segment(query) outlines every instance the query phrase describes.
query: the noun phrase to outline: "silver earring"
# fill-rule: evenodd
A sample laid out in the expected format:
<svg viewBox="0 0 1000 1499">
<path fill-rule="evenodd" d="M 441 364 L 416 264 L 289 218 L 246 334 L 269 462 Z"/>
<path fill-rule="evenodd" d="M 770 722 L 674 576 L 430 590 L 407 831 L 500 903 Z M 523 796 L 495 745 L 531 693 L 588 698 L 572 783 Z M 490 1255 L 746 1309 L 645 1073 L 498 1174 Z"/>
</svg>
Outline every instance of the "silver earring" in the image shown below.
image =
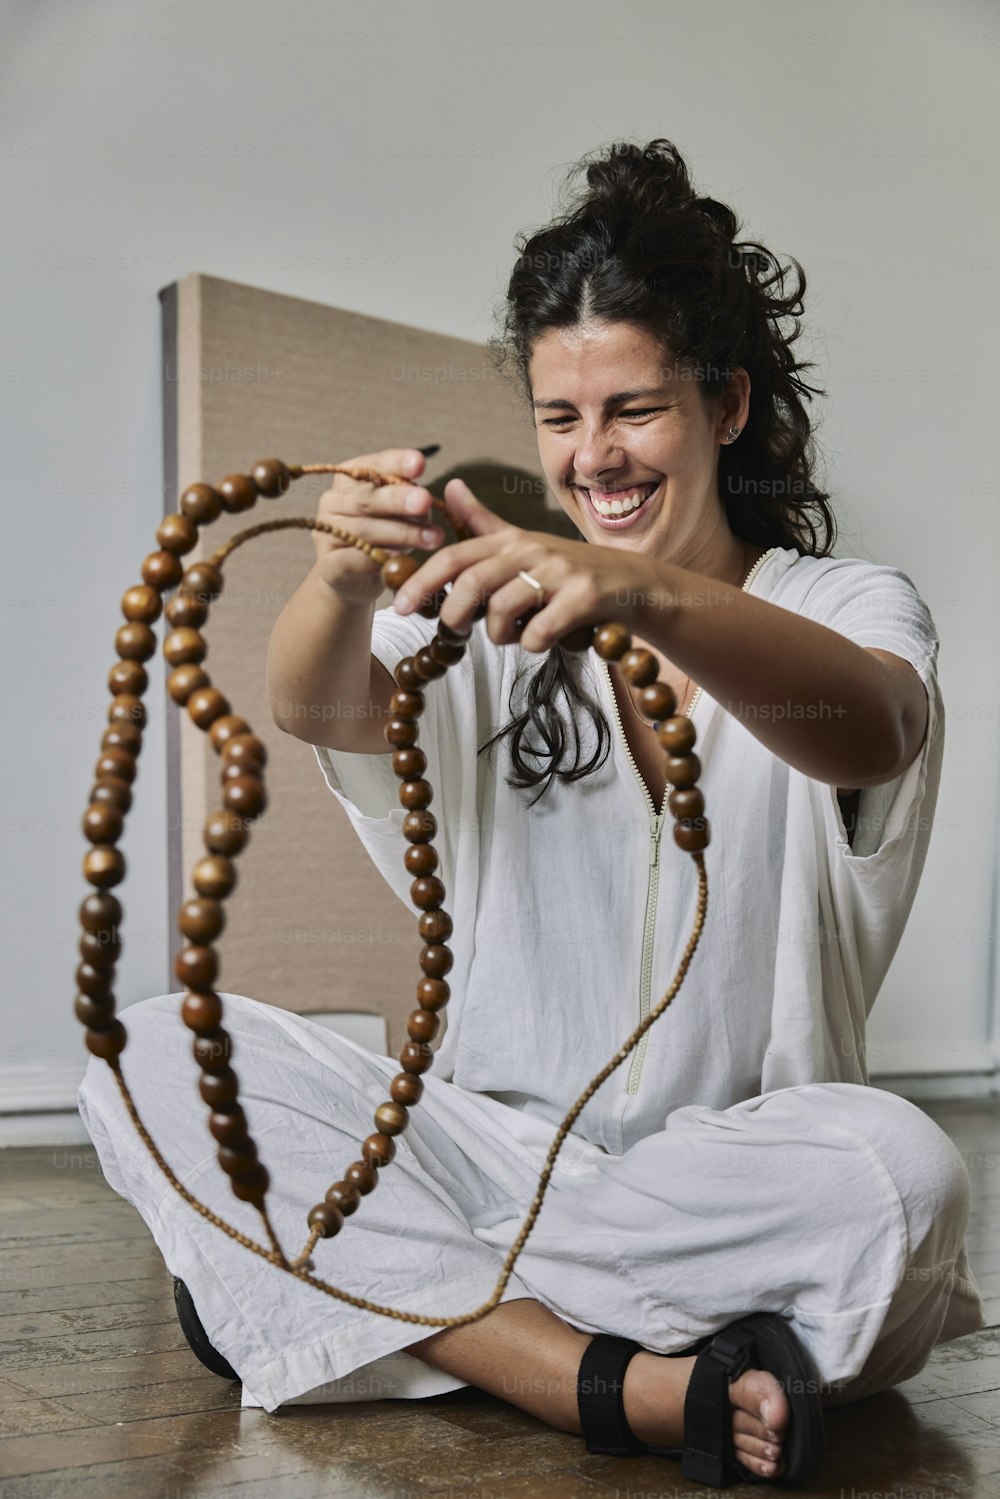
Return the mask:
<svg viewBox="0 0 1000 1499">
<path fill-rule="evenodd" d="M 729 443 L 734 442 L 740 434 L 740 429 L 735 426 L 731 426 L 728 430 L 728 434 L 727 434 Z"/>
</svg>

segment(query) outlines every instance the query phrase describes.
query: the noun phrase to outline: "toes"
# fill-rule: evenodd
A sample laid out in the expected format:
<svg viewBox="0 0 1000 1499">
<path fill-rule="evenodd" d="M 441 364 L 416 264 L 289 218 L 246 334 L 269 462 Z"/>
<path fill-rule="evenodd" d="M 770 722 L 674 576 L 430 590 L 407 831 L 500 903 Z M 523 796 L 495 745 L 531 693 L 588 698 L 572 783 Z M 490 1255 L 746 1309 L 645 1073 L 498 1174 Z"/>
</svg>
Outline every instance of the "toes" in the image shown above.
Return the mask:
<svg viewBox="0 0 1000 1499">
<path fill-rule="evenodd" d="M 743 1433 L 759 1439 L 780 1442 L 781 1438 L 779 1433 L 768 1427 L 766 1423 L 750 1412 L 742 1408 L 734 1408 L 733 1419 L 733 1430 L 737 1433 Z"/>
<path fill-rule="evenodd" d="M 777 1462 L 781 1456 L 781 1448 L 778 1444 L 755 1438 L 742 1433 L 738 1438 L 734 1438 L 734 1449 L 743 1461 L 743 1454 L 767 1461 Z"/>
</svg>

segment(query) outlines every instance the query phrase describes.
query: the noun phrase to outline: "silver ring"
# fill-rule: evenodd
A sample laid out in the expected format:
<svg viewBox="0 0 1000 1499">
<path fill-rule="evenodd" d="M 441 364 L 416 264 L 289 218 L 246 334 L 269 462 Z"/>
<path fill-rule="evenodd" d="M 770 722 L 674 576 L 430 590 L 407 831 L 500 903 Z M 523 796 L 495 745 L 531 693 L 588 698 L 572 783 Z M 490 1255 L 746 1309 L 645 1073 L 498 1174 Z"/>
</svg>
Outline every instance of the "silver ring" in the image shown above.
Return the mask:
<svg viewBox="0 0 1000 1499">
<path fill-rule="evenodd" d="M 535 588 L 540 595 L 544 593 L 544 589 L 542 585 L 527 572 L 519 569 L 518 576 Z"/>
</svg>

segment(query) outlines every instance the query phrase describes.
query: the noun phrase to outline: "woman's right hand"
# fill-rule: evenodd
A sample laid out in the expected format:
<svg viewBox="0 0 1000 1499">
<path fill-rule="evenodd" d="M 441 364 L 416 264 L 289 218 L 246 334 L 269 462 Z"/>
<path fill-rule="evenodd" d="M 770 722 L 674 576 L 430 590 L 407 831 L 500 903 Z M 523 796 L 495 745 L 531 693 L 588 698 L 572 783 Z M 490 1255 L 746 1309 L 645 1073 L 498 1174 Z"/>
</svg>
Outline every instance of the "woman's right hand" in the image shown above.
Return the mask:
<svg viewBox="0 0 1000 1499">
<path fill-rule="evenodd" d="M 431 491 L 419 485 L 384 484 L 379 486 L 335 473 L 331 487 L 320 496 L 316 519 L 346 530 L 369 543 L 394 553 L 419 548 L 426 551 L 444 540 L 444 530 L 433 523 Z M 320 531 L 311 531 L 319 573 L 324 582 L 340 597 L 349 603 L 373 603 L 384 590 L 380 566 L 352 544 Z M 385 474 L 398 474 L 414 480 L 425 468 L 425 456 L 416 449 L 392 449 L 347 460 L 345 466 L 373 468 Z M 418 497 L 416 509 L 411 512 L 406 502 L 415 492 Z M 433 526 L 433 539 L 421 535 L 426 526 Z"/>
</svg>

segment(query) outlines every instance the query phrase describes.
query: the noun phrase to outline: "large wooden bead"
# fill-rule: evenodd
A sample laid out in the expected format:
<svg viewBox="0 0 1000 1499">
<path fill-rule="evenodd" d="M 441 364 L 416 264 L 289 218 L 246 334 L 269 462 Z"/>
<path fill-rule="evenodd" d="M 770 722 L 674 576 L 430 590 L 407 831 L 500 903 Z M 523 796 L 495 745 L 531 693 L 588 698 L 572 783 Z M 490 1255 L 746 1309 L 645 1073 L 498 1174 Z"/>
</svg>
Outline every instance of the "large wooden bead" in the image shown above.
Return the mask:
<svg viewBox="0 0 1000 1499">
<path fill-rule="evenodd" d="M 183 566 L 178 557 L 171 551 L 161 550 L 151 553 L 144 559 L 141 571 L 145 583 L 161 591 L 175 587 L 183 575 Z"/>
<path fill-rule="evenodd" d="M 226 808 L 215 810 L 206 817 L 203 829 L 203 840 L 209 852 L 230 857 L 238 853 L 244 848 L 249 836 L 249 829 L 244 820 Z"/>
<path fill-rule="evenodd" d="M 424 1008 L 431 1010 L 439 1010 L 447 1004 L 450 997 L 450 986 L 445 980 L 426 977 L 418 982 L 415 996 L 419 1005 Z"/>
<path fill-rule="evenodd" d="M 366 1161 L 360 1160 L 351 1163 L 344 1172 L 344 1179 L 349 1183 L 354 1185 L 362 1195 L 367 1195 L 376 1187 L 378 1179 L 376 1170 Z"/>
<path fill-rule="evenodd" d="M 212 1074 L 224 1074 L 228 1072 L 232 1051 L 231 1036 L 221 1028 L 211 1034 L 197 1036 L 192 1047 L 195 1059 L 204 1072 Z"/>
<path fill-rule="evenodd" d="M 88 882 L 103 890 L 120 883 L 125 874 L 125 858 L 118 849 L 109 845 L 96 845 L 83 858 L 83 873 Z"/>
<path fill-rule="evenodd" d="M 183 588 L 201 602 L 208 603 L 219 597 L 223 588 L 223 575 L 219 567 L 207 560 L 193 563 L 183 572 Z"/>
<path fill-rule="evenodd" d="M 140 728 L 145 726 L 147 719 L 146 709 L 140 698 L 134 694 L 126 693 L 118 693 L 109 705 L 107 715 L 109 723 L 123 721 L 136 723 Z"/>
<path fill-rule="evenodd" d="M 174 627 L 186 627 L 199 628 L 208 618 L 208 604 L 203 600 L 181 588 L 167 604 L 164 612 L 169 623 Z"/>
<path fill-rule="evenodd" d="M 225 910 L 220 901 L 207 898 L 197 898 L 186 901 L 182 906 L 178 916 L 178 926 L 182 934 L 195 944 L 202 945 L 215 941 L 225 925 Z"/>
<path fill-rule="evenodd" d="M 380 569 L 380 577 L 384 586 L 395 592 L 404 585 L 407 580 L 415 574 L 421 564 L 417 559 L 405 553 L 399 553 L 390 556 Z"/>
<path fill-rule="evenodd" d="M 221 1024 L 223 1016 L 223 1002 L 216 992 L 186 993 L 181 1010 L 181 1016 L 186 1026 L 197 1034 L 206 1034 L 216 1031 Z M 190 949 L 187 951 L 211 951 L 208 949 Z"/>
<path fill-rule="evenodd" d="M 605 660 L 617 662 L 631 646 L 631 635 L 624 625 L 619 622 L 609 622 L 598 627 L 594 633 L 593 650 Z"/>
<path fill-rule="evenodd" d="M 408 873 L 415 875 L 430 875 L 437 869 L 439 862 L 438 854 L 431 845 L 428 843 L 415 845 L 407 849 L 404 855 L 404 865 Z"/>
<path fill-rule="evenodd" d="M 78 948 L 80 957 L 96 969 L 106 969 L 113 968 L 121 955 L 121 942 L 117 932 L 103 933 L 84 931 L 79 937 Z"/>
<path fill-rule="evenodd" d="M 86 961 L 79 963 L 75 971 L 76 985 L 84 995 L 98 1001 L 104 1001 L 111 998 L 113 977 L 111 971 L 98 969 Z"/>
<path fill-rule="evenodd" d="M 217 753 L 221 753 L 225 745 L 229 740 L 238 736 L 250 733 L 250 726 L 242 716 L 234 714 L 227 714 L 213 722 L 209 731 L 209 737 L 213 748 Z"/>
<path fill-rule="evenodd" d="M 677 704 L 676 695 L 670 686 L 663 682 L 658 681 L 641 689 L 638 695 L 638 711 L 644 716 L 652 720 L 661 720 L 666 719 L 676 712 Z"/>
<path fill-rule="evenodd" d="M 107 1061 L 116 1059 L 124 1049 L 127 1043 L 127 1036 L 124 1026 L 116 1019 L 107 1029 L 97 1030 L 88 1029 L 85 1033 L 85 1040 L 88 1050 L 97 1057 Z"/>
<path fill-rule="evenodd" d="M 110 1029 L 116 1019 L 114 999 L 110 998 L 105 1001 L 95 1000 L 79 993 L 74 1000 L 74 1012 L 78 1020 L 87 1028 L 94 1031 Z"/>
<path fill-rule="evenodd" d="M 375 1111 L 374 1120 L 379 1130 L 383 1135 L 393 1136 L 398 1134 L 405 1129 L 409 1119 L 408 1111 L 404 1106 L 396 1102 L 389 1102 L 381 1104 Z"/>
<path fill-rule="evenodd" d="M 282 460 L 275 458 L 267 458 L 257 462 L 251 472 L 253 482 L 260 494 L 268 498 L 275 498 L 285 493 L 292 483 L 290 471 Z"/>
<path fill-rule="evenodd" d="M 679 848 L 687 852 L 699 852 L 708 846 L 710 839 L 710 833 L 708 821 L 704 817 L 676 822 L 674 829 L 674 838 Z"/>
<path fill-rule="evenodd" d="M 429 806 L 433 798 L 433 789 L 428 781 L 421 779 L 404 782 L 400 787 L 399 792 L 400 802 L 403 807 L 410 810 L 424 810 Z"/>
<path fill-rule="evenodd" d="M 389 708 L 392 715 L 405 720 L 411 720 L 417 718 L 423 713 L 425 706 L 425 695 L 420 691 L 412 691 L 405 689 L 400 689 L 391 696 Z"/>
<path fill-rule="evenodd" d="M 204 660 L 208 649 L 207 642 L 198 630 L 188 627 L 180 627 L 172 630 L 166 637 L 163 647 L 163 653 L 169 663 L 175 667 L 192 663 L 197 664 Z"/>
<path fill-rule="evenodd" d="M 409 781 L 421 777 L 427 766 L 427 757 L 419 747 L 415 746 L 409 748 L 397 749 L 391 756 L 392 771 L 401 779 Z"/>
<path fill-rule="evenodd" d="M 221 1146 L 217 1151 L 217 1160 L 222 1170 L 232 1178 L 238 1179 L 252 1176 L 257 1164 L 257 1150 L 255 1142 L 248 1136 L 244 1136 L 235 1146 Z"/>
<path fill-rule="evenodd" d="M 418 737 L 418 727 L 415 721 L 398 717 L 390 717 L 384 729 L 384 735 L 388 743 L 397 748 L 403 748 L 415 745 Z"/>
<path fill-rule="evenodd" d="M 463 630 L 459 631 L 439 620 L 435 639 L 447 644 L 462 645 L 464 648 L 471 635 L 471 627 L 467 627 Z"/>
<path fill-rule="evenodd" d="M 86 930 L 94 932 L 106 932 L 113 931 L 120 925 L 122 918 L 122 906 L 117 897 L 107 892 L 89 894 L 82 902 L 79 909 L 79 917 L 82 927 Z"/>
<path fill-rule="evenodd" d="M 433 979 L 442 979 L 452 968 L 454 959 L 451 950 L 443 944 L 425 945 L 419 953 L 419 964 L 424 974 Z"/>
<path fill-rule="evenodd" d="M 156 635 L 148 624 L 136 621 L 123 626 L 116 632 L 115 647 L 120 657 L 139 661 L 146 661 L 154 655 L 156 650 Z"/>
<path fill-rule="evenodd" d="M 126 659 L 116 662 L 109 671 L 107 681 L 111 694 L 129 694 L 139 698 L 148 688 L 148 674 L 140 662 Z"/>
<path fill-rule="evenodd" d="M 434 1053 L 432 1049 L 427 1043 L 414 1041 L 410 1041 L 404 1045 L 400 1053 L 399 1061 L 404 1072 L 421 1074 L 429 1069 L 433 1063 Z"/>
<path fill-rule="evenodd" d="M 174 971 L 177 977 L 184 986 L 196 989 L 209 989 L 215 982 L 218 975 L 218 956 L 212 947 L 200 945 L 184 947 L 177 955 L 174 962 Z"/>
<path fill-rule="evenodd" d="M 231 1111 L 236 1105 L 238 1094 L 238 1080 L 234 1071 L 227 1066 L 212 1074 L 205 1073 L 200 1078 L 198 1084 L 199 1092 L 204 1102 L 217 1112 Z"/>
<path fill-rule="evenodd" d="M 142 730 L 140 726 L 127 721 L 117 721 L 106 728 L 102 733 L 101 744 L 102 750 L 115 749 L 123 749 L 134 757 L 137 756 L 142 746 Z"/>
<path fill-rule="evenodd" d="M 173 701 L 183 707 L 194 692 L 210 686 L 210 678 L 203 668 L 195 663 L 189 663 L 176 668 L 167 678 L 167 690 Z"/>
<path fill-rule="evenodd" d="M 423 679 L 416 670 L 414 657 L 410 656 L 401 659 L 392 675 L 398 687 L 407 691 L 420 692 L 424 685 Z"/>
<path fill-rule="evenodd" d="M 125 820 L 118 808 L 105 804 L 93 804 L 85 810 L 82 821 L 82 829 L 86 838 L 91 842 L 97 844 L 115 844 L 122 835 Z"/>
<path fill-rule="evenodd" d="M 233 735 L 226 739 L 222 747 L 223 763 L 230 764 L 257 765 L 261 767 L 267 765 L 268 753 L 265 744 L 257 735 L 248 732 Z"/>
<path fill-rule="evenodd" d="M 197 862 L 192 873 L 192 883 L 200 896 L 218 900 L 230 894 L 237 882 L 238 872 L 233 861 L 221 854 L 209 854 Z"/>
<path fill-rule="evenodd" d="M 559 637 L 558 644 L 562 649 L 573 652 L 581 652 L 590 648 L 593 642 L 595 628 L 593 624 L 584 624 L 569 631 Z"/>
<path fill-rule="evenodd" d="M 255 818 L 263 812 L 267 805 L 267 794 L 260 779 L 242 776 L 226 783 L 223 792 L 223 799 L 226 807 L 231 811 L 245 818 Z"/>
<path fill-rule="evenodd" d="M 411 902 L 420 910 L 434 909 L 441 906 L 445 898 L 446 892 L 443 883 L 434 875 L 419 877 L 411 883 L 410 890 Z"/>
<path fill-rule="evenodd" d="M 405 838 L 412 843 L 427 843 L 435 837 L 437 830 L 437 822 L 433 814 L 425 811 L 409 812 L 403 819 L 402 830 Z"/>
<path fill-rule="evenodd" d="M 158 589 L 148 584 L 132 586 L 123 594 L 121 602 L 122 613 L 128 621 L 151 625 L 157 621 L 164 607 Z"/>
<path fill-rule="evenodd" d="M 430 644 L 428 649 L 433 660 L 446 668 L 455 664 L 463 658 L 467 648 L 464 642 L 455 643 L 445 640 L 436 638 Z"/>
<path fill-rule="evenodd" d="M 411 1039 L 418 1041 L 429 1041 L 437 1035 L 441 1024 L 439 1015 L 432 1011 L 421 1008 L 410 1012 L 407 1023 L 407 1033 Z"/>
<path fill-rule="evenodd" d="M 361 1193 L 355 1184 L 347 1181 L 339 1181 L 332 1184 L 325 1194 L 325 1198 L 327 1202 L 337 1207 L 345 1217 L 354 1212 L 360 1204 L 361 1198 Z"/>
<path fill-rule="evenodd" d="M 377 1169 L 383 1165 L 390 1163 L 395 1156 L 396 1150 L 394 1139 L 390 1136 L 380 1132 L 375 1132 L 367 1137 L 362 1143 L 361 1148 L 363 1159 Z"/>
<path fill-rule="evenodd" d="M 190 517 L 180 512 L 167 515 L 156 531 L 156 538 L 162 549 L 180 557 L 193 549 L 198 539 L 198 528 Z"/>
<path fill-rule="evenodd" d="M 223 1113 L 214 1111 L 209 1115 L 208 1124 L 210 1132 L 219 1144 L 232 1149 L 248 1137 L 248 1124 L 242 1107 L 237 1103 L 230 1112 Z"/>
<path fill-rule="evenodd" d="M 98 781 L 109 779 L 132 784 L 137 774 L 137 760 L 135 754 L 124 749 L 112 748 L 104 751 L 96 762 L 95 776 Z"/>
<path fill-rule="evenodd" d="M 307 1222 L 310 1229 L 318 1230 L 321 1237 L 325 1239 L 335 1236 L 343 1226 L 344 1216 L 335 1203 L 325 1202 L 313 1207 L 308 1215 Z"/>
<path fill-rule="evenodd" d="M 207 730 L 216 719 L 231 712 L 231 706 L 228 700 L 220 690 L 214 687 L 206 687 L 195 690 L 187 700 L 187 711 L 193 722 L 201 729 Z"/>
<path fill-rule="evenodd" d="M 669 754 L 678 755 L 686 755 L 691 751 L 696 741 L 697 733 L 691 719 L 686 714 L 664 718 L 655 732 L 658 741 Z"/>
<path fill-rule="evenodd" d="M 628 683 L 635 687 L 644 687 L 656 681 L 659 673 L 659 665 L 655 656 L 645 648 L 631 649 L 621 658 L 619 665 L 622 673 Z"/>
<path fill-rule="evenodd" d="M 237 1199 L 251 1203 L 259 1208 L 264 1202 L 269 1185 L 269 1176 L 265 1167 L 257 1161 L 251 1171 L 231 1182 L 231 1188 Z"/>
<path fill-rule="evenodd" d="M 703 815 L 705 808 L 704 796 L 699 788 L 694 787 L 672 790 L 668 798 L 668 807 L 672 815 L 676 818 L 691 818 Z"/>
<path fill-rule="evenodd" d="M 701 774 L 701 763 L 698 755 L 691 754 L 682 756 L 668 756 L 666 762 L 666 779 L 672 787 L 685 788 L 694 786 Z"/>
<path fill-rule="evenodd" d="M 198 525 L 209 524 L 218 518 L 222 509 L 221 497 L 215 489 L 204 483 L 195 483 L 184 491 L 179 501 L 181 511 Z"/>
<path fill-rule="evenodd" d="M 423 1093 L 424 1087 L 423 1079 L 415 1074 L 402 1072 L 394 1077 L 390 1085 L 390 1094 L 393 1100 L 407 1107 L 412 1107 L 418 1103 Z"/>
<path fill-rule="evenodd" d="M 445 674 L 447 667 L 436 660 L 428 647 L 424 647 L 415 654 L 414 661 L 416 672 L 425 682 L 439 678 Z"/>
<path fill-rule="evenodd" d="M 232 474 L 223 479 L 217 487 L 225 510 L 230 513 L 241 513 L 253 507 L 258 497 L 257 487 L 252 478 L 242 474 Z"/>
<path fill-rule="evenodd" d="M 435 619 L 446 601 L 448 596 L 446 590 L 442 588 L 422 602 L 417 607 L 417 613 L 425 619 Z"/>
</svg>

